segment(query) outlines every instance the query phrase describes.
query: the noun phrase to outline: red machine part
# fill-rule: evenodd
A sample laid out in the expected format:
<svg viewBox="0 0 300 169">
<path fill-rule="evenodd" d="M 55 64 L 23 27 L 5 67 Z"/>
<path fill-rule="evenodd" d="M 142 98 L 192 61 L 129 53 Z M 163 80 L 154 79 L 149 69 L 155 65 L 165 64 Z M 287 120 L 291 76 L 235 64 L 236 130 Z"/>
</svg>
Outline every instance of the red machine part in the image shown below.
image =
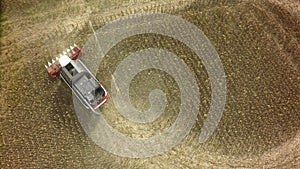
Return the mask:
<svg viewBox="0 0 300 169">
<path fill-rule="evenodd" d="M 74 45 L 73 49 L 72 47 L 70 52 L 71 56 L 69 55 L 67 55 L 71 58 L 69 59 L 76 60 L 80 55 L 81 57 L 81 49 L 76 45 Z"/>
<path fill-rule="evenodd" d="M 106 94 L 105 97 L 98 101 L 97 105 L 94 107 L 93 108 L 93 109 L 97 109 L 98 108 L 106 102 L 108 98 L 108 94 Z"/>
<path fill-rule="evenodd" d="M 62 68 L 59 62 L 57 61 L 56 61 L 48 67 L 47 70 L 48 73 L 51 77 L 56 78 L 57 74 L 59 74 L 61 72 Z"/>
</svg>

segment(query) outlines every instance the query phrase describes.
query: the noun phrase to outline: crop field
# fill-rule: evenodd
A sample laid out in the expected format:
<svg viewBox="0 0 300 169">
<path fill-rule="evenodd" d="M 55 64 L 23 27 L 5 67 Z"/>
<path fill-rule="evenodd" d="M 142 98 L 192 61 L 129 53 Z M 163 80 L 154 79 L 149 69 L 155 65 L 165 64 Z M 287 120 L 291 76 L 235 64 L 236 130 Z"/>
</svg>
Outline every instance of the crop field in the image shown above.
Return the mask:
<svg viewBox="0 0 300 169">
<path fill-rule="evenodd" d="M 5 0 L 0 2 L 2 8 L 0 22 L 1 39 L 0 50 L 0 168 L 300 168 L 300 24 L 300 2 L 296 0 L 175 0 L 54 0 L 30 0 L 26 1 L 14 0 Z M 152 107 L 148 97 L 152 90 L 159 89 L 164 92 L 167 103 L 163 112 L 154 122 L 142 124 L 131 121 L 120 114 L 113 100 L 111 84 L 114 80 L 112 76 L 119 64 L 131 54 L 144 49 L 153 48 L 164 49 L 173 53 L 186 64 L 194 75 L 200 95 L 199 109 L 195 124 L 181 142 L 166 152 L 148 158 L 134 158 L 122 157 L 108 151 L 94 142 L 84 130 L 76 114 L 71 90 L 60 79 L 51 79 L 43 65 L 74 43 L 84 48 L 87 41 L 94 36 L 94 32 L 111 22 L 124 16 L 147 13 L 164 13 L 179 17 L 191 23 L 204 33 L 215 48 L 223 65 L 226 78 L 226 102 L 224 111 L 217 128 L 205 143 L 198 143 L 200 132 L 212 103 L 212 93 L 211 80 L 204 64 L 187 45 L 171 37 L 155 34 L 140 34 L 124 39 L 110 49 L 97 69 L 96 77 L 105 87 L 110 95 L 109 101 L 100 108 L 101 114 L 111 127 L 128 137 L 135 139 L 149 138 L 161 133 L 175 122 L 182 102 L 180 86 L 172 76 L 162 70 L 150 69 L 139 72 L 130 83 L 129 96 L 132 106 L 141 111 L 145 111 Z M 89 58 L 83 58 L 87 63 Z"/>
</svg>

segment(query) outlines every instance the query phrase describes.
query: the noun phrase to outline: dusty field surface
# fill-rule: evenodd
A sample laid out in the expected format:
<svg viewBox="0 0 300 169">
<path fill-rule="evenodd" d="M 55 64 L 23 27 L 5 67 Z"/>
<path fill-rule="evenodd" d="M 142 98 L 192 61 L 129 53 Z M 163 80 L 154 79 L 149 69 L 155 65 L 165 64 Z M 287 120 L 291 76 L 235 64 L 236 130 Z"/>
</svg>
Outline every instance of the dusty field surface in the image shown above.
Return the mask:
<svg viewBox="0 0 300 169">
<path fill-rule="evenodd" d="M 31 0 L 27 1 L 1 1 L 2 11 L 1 15 L 0 100 L 0 168 L 300 168 L 300 26 L 300 3 L 296 0 L 237 1 L 217 0 L 213 1 L 199 0 L 155 0 L 127 1 L 63 0 L 47 1 Z M 74 110 L 71 91 L 60 80 L 51 80 L 45 71 L 44 64 L 57 55 L 66 47 L 75 42 L 79 45 L 84 45 L 93 32 L 89 23 L 96 30 L 111 21 L 125 15 L 145 12 L 163 12 L 179 16 L 194 24 L 203 31 L 218 51 L 226 73 L 227 89 L 227 100 L 224 114 L 218 127 L 209 141 L 203 144 L 198 144 L 199 132 L 209 109 L 211 90 L 208 76 L 202 63 L 186 46 L 171 38 L 155 35 L 141 35 L 128 38 L 117 45 L 109 52 L 100 66 L 97 76 L 110 93 L 111 76 L 119 62 L 132 52 L 151 47 L 165 48 L 180 56 L 195 74 L 201 95 L 201 102 L 197 123 L 183 142 L 164 154 L 150 158 L 138 159 L 125 158 L 114 155 L 97 146 L 85 133 L 81 127 Z M 170 126 L 176 118 L 180 101 L 178 87 L 172 77 L 158 70 L 150 70 L 139 73 L 131 83 L 130 94 L 132 104 L 142 111 L 149 107 L 148 93 L 157 87 L 164 91 L 169 102 L 163 115 L 156 121 L 150 124 L 141 125 L 128 121 L 118 113 L 111 100 L 100 109 L 111 126 L 130 137 L 150 137 Z"/>
</svg>

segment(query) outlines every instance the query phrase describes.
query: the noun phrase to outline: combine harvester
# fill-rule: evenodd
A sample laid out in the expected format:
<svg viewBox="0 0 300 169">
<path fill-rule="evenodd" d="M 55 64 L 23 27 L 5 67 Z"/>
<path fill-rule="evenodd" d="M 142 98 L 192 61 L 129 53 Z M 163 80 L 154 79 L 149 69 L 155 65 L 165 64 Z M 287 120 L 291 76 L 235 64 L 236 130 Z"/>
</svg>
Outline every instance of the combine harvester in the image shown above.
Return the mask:
<svg viewBox="0 0 300 169">
<path fill-rule="evenodd" d="M 79 58 L 83 55 L 80 48 L 75 44 L 69 47 L 60 57 L 56 57 L 56 60 L 52 60 L 52 63 L 48 62 L 48 67 L 46 64 L 45 66 L 49 75 L 53 78 L 59 77 L 66 83 L 76 96 L 79 100 L 87 109 L 91 109 L 95 114 L 100 114 L 95 110 L 97 109 L 106 102 L 108 98 L 108 94 L 104 87 L 99 82 L 96 78 L 83 63 Z"/>
</svg>

